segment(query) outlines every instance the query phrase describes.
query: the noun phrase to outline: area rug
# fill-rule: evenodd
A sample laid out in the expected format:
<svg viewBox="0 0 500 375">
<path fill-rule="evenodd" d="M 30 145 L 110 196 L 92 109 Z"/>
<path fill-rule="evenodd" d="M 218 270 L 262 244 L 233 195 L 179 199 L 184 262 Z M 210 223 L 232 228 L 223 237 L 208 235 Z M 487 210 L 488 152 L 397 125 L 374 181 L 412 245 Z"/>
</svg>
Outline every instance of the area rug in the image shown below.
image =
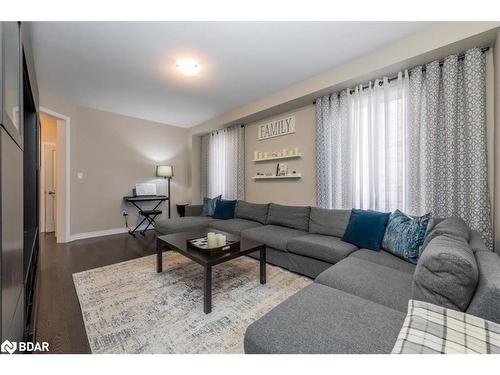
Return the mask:
<svg viewBox="0 0 500 375">
<path fill-rule="evenodd" d="M 311 280 L 272 265 L 267 265 L 267 285 L 259 284 L 259 261 L 246 257 L 241 258 L 213 267 L 212 296 L 212 314 L 203 314 L 203 267 L 174 252 L 164 253 L 163 273 L 156 273 L 156 259 L 154 255 L 74 274 L 73 278 L 80 304 L 90 347 L 93 353 L 243 353 L 243 340 L 246 327 L 284 300 L 311 283 Z"/>
</svg>

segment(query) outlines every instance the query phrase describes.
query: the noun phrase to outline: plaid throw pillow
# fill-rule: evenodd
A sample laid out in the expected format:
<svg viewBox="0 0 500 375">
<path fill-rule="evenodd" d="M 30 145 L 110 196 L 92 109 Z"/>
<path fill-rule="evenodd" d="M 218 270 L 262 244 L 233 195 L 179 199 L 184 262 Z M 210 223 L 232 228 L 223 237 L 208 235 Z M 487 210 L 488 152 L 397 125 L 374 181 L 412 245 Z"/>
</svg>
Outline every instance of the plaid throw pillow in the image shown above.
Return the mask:
<svg viewBox="0 0 500 375">
<path fill-rule="evenodd" d="M 500 354 L 500 324 L 494 323 L 469 314 L 420 301 L 410 300 L 408 306 L 408 312 L 392 352 L 394 354 L 465 354 L 469 353 L 490 354 Z"/>
</svg>

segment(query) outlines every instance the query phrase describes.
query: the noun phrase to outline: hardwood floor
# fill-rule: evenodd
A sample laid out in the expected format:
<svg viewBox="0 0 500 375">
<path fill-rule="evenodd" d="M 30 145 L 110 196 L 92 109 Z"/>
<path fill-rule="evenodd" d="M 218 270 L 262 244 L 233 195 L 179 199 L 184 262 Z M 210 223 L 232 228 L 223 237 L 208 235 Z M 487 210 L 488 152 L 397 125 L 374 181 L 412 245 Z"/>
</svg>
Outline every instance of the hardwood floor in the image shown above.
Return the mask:
<svg viewBox="0 0 500 375">
<path fill-rule="evenodd" d="M 155 238 L 154 231 L 149 231 L 145 237 L 139 235 L 135 238 L 127 234 L 123 234 L 76 241 L 64 244 L 57 244 L 53 234 L 41 234 L 40 263 L 38 286 L 39 290 L 36 332 L 36 340 L 49 342 L 50 353 L 91 353 L 87 338 L 77 297 L 72 278 L 72 274 L 78 272 L 141 257 L 155 253 Z"/>
</svg>

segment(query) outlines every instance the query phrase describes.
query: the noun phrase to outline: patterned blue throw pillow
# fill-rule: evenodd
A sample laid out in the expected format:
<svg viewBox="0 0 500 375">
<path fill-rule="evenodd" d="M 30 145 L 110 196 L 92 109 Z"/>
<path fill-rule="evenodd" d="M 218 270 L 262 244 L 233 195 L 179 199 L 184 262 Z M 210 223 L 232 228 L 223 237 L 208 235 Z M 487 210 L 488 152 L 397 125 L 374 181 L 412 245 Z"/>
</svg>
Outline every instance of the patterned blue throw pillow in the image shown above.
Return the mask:
<svg viewBox="0 0 500 375">
<path fill-rule="evenodd" d="M 391 253 L 409 262 L 416 264 L 420 256 L 421 250 L 431 219 L 431 213 L 415 218 L 409 216 L 398 210 L 391 214 L 382 243 L 382 248 Z"/>
<path fill-rule="evenodd" d="M 221 195 L 218 196 L 213 198 L 204 197 L 203 200 L 203 206 L 201 216 L 213 216 L 214 214 L 215 208 L 218 201 L 221 200 Z"/>
</svg>

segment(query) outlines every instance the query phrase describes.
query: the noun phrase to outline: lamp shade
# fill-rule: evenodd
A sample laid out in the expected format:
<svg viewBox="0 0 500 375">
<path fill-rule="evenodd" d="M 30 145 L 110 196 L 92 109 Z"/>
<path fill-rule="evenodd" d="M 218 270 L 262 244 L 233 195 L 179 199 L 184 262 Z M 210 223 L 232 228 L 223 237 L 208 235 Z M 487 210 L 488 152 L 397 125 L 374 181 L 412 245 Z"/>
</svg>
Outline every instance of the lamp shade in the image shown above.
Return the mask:
<svg viewBox="0 0 500 375">
<path fill-rule="evenodd" d="M 169 165 L 159 165 L 157 166 L 156 167 L 156 176 L 158 177 L 162 177 L 169 178 L 173 177 L 173 166 Z"/>
</svg>

